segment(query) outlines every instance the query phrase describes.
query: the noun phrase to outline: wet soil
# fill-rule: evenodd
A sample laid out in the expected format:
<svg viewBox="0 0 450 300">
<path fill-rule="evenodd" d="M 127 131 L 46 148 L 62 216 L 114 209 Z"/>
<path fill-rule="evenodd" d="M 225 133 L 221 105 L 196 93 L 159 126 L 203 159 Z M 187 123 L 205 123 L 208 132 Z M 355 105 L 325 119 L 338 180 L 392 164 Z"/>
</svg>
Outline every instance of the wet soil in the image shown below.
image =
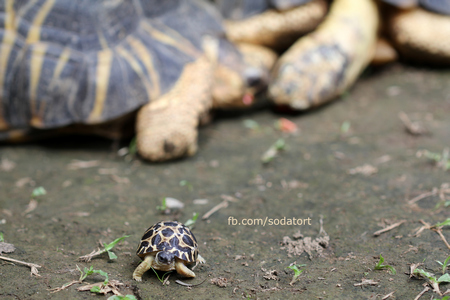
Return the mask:
<svg viewBox="0 0 450 300">
<path fill-rule="evenodd" d="M 118 143 L 94 138 L 65 138 L 30 144 L 0 147 L 0 158 L 5 162 L 0 173 L 0 229 L 6 242 L 15 245 L 16 250 L 7 257 L 40 265 L 39 277 L 31 276 L 29 267 L 0 261 L 0 299 L 97 299 L 102 296 L 75 290 L 84 284 L 76 284 L 55 294 L 48 291 L 79 278 L 78 268 L 93 266 L 108 273 L 109 277 L 125 284 L 120 290 L 123 294 L 133 294 L 139 299 L 270 299 L 379 299 L 392 292 L 390 299 L 412 299 L 423 290 L 424 280 L 410 279 L 409 264 L 424 262 L 423 269 L 438 274 L 441 268 L 435 260 L 444 261 L 450 252 L 436 232 L 426 229 L 418 236 L 414 236 L 421 219 L 431 224 L 441 222 L 450 216 L 450 207 L 445 207 L 437 194 L 409 205 L 408 200 L 450 181 L 450 173 L 423 157 L 415 157 L 418 151 L 424 149 L 438 153 L 450 145 L 450 72 L 395 65 L 362 77 L 348 93 L 325 107 L 298 115 L 280 115 L 267 108 L 234 115 L 222 114 L 200 129 L 198 154 L 193 157 L 168 163 L 154 164 L 137 159 L 129 161 L 117 155 Z M 140 260 L 134 252 L 145 229 L 160 220 L 173 219 L 185 222 L 197 211 L 201 216 L 223 201 L 222 194 L 237 198 L 205 220 L 198 220 L 193 230 L 206 264 L 195 267 L 196 279 L 184 279 L 172 274 L 164 287 L 150 270 L 139 284 L 130 277 Z M 86 264 L 77 258 L 94 250 L 100 242 L 108 243 L 126 234 L 131 236 L 113 249 L 119 258 L 110 261 L 105 253 Z M 329 242 L 308 254 L 288 253 L 288 245 L 281 244 L 287 235 L 293 241 L 309 241 L 325 235 L 329 235 Z M 402 110 L 414 121 L 421 121 L 430 133 L 419 137 L 408 134 L 398 115 Z M 174 215 L 162 215 L 156 208 L 166 196 L 184 201 L 185 207 Z M 266 164 L 261 163 L 261 156 L 278 138 L 284 138 L 287 148 Z M 274 220 L 310 219 L 300 225 L 255 224 L 245 226 L 241 223 L 265 218 Z M 296 123 L 299 130 L 294 134 L 281 133 L 273 124 L 282 116 Z M 37 198 L 37 208 L 27 212 L 31 191 L 41 185 L 48 193 Z M 72 170 L 67 167 L 74 159 L 99 162 L 95 167 Z M 294 271 L 286 268 L 293 263 L 307 265 L 298 281 L 289 286 Z M 381 255 L 398 272 L 392 275 L 387 269 L 373 270 Z M 407 221 L 398 227 L 376 237 L 372 233 L 401 220 Z M 350 173 L 364 164 L 372 165 L 373 174 Z M 259 128 L 249 129 L 243 124 L 248 119 L 258 122 Z M 86 283 L 103 281 L 102 275 L 87 276 Z M 176 278 L 190 284 L 205 283 L 189 288 L 176 284 Z M 376 281 L 375 285 L 358 285 L 364 278 Z M 222 278 L 223 287 L 210 283 L 213 278 Z M 450 241 L 449 226 L 445 226 L 442 234 Z M 194 199 L 208 199 L 207 204 L 195 204 Z M 343 123 L 350 124 L 348 132 L 341 127 Z M 423 297 L 429 300 L 432 295 L 430 290 Z M 320 219 L 325 232 L 320 232 Z M 442 292 L 450 287 L 442 285 Z"/>
</svg>

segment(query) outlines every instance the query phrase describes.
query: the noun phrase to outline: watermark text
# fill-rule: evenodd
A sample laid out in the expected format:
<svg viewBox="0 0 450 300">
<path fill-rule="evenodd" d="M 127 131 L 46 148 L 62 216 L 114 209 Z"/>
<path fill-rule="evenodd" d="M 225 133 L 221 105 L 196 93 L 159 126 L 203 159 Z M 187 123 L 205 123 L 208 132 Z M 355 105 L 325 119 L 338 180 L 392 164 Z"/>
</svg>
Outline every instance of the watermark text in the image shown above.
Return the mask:
<svg viewBox="0 0 450 300">
<path fill-rule="evenodd" d="M 281 218 L 270 218 L 266 216 L 265 218 L 243 218 L 239 221 L 236 217 L 230 216 L 228 219 L 228 225 L 235 226 L 239 225 L 250 226 L 280 226 L 278 225 L 285 226 L 294 226 L 311 225 L 311 218 L 289 218 L 285 217 Z"/>
</svg>

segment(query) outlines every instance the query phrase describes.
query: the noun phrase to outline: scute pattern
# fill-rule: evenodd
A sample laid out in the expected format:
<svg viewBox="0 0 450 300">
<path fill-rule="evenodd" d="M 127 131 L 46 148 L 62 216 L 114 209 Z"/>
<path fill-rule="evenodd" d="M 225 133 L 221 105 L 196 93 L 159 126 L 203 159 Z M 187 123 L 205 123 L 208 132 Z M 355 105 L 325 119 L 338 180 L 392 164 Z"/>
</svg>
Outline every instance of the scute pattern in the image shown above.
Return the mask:
<svg viewBox="0 0 450 300">
<path fill-rule="evenodd" d="M 188 262 L 195 262 L 198 255 L 198 245 L 195 237 L 188 227 L 181 223 L 174 221 L 163 221 L 156 224 L 147 229 L 142 238 L 136 253 L 139 257 L 144 258 L 146 254 L 154 252 L 165 251 L 171 252 L 178 258 Z"/>
</svg>

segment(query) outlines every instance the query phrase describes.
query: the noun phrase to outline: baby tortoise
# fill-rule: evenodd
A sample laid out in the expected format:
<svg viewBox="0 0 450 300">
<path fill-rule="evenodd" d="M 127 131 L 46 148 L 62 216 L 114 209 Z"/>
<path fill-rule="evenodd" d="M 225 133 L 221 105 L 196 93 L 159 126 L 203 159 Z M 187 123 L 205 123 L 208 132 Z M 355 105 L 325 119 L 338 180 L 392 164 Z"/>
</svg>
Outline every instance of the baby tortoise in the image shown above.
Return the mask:
<svg viewBox="0 0 450 300">
<path fill-rule="evenodd" d="M 137 250 L 137 255 L 143 260 L 133 273 L 133 278 L 137 281 L 142 281 L 142 275 L 152 267 L 157 270 L 166 271 L 176 270 L 177 273 L 185 277 L 195 277 L 195 273 L 186 267 L 194 262 L 203 263 L 206 261 L 198 253 L 198 245 L 196 239 L 191 230 L 181 223 L 174 221 L 161 221 L 148 228 L 143 236 Z"/>
</svg>

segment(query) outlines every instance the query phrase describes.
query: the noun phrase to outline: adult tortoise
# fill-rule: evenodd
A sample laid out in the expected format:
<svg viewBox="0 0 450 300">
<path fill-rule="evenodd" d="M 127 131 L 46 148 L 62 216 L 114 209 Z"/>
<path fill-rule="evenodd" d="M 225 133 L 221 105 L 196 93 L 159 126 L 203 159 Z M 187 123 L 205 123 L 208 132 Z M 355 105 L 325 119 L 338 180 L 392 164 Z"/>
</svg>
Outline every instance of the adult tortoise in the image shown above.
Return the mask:
<svg viewBox="0 0 450 300">
<path fill-rule="evenodd" d="M 228 19 L 225 24 L 228 37 L 235 42 L 243 41 L 260 44 L 280 50 L 290 46 L 281 56 L 274 67 L 269 83 L 268 96 L 276 105 L 285 106 L 298 110 L 303 110 L 318 106 L 334 99 L 352 86 L 360 74 L 370 62 L 376 49 L 377 31 L 379 22 L 378 11 L 375 1 L 371 0 L 333 0 L 328 9 L 328 0 L 260 0 L 256 1 L 246 0 L 215 0 L 222 12 Z"/>
<path fill-rule="evenodd" d="M 197 126 L 201 117 L 212 107 L 241 106 L 243 101 L 248 103 L 257 89 L 261 87 L 264 80 L 264 71 L 261 65 L 249 65 L 241 53 L 226 39 L 219 14 L 211 7 L 202 2 L 190 0 L 100 0 L 96 1 L 84 0 L 2 0 L 0 7 L 0 139 L 19 140 L 24 136 L 34 136 L 52 128 L 79 129 L 79 124 L 96 125 L 84 127 L 85 131 L 105 133 L 111 135 L 110 128 L 118 127 L 138 110 L 136 125 L 138 152 L 146 159 L 159 161 L 195 154 L 197 147 Z"/>
</svg>

